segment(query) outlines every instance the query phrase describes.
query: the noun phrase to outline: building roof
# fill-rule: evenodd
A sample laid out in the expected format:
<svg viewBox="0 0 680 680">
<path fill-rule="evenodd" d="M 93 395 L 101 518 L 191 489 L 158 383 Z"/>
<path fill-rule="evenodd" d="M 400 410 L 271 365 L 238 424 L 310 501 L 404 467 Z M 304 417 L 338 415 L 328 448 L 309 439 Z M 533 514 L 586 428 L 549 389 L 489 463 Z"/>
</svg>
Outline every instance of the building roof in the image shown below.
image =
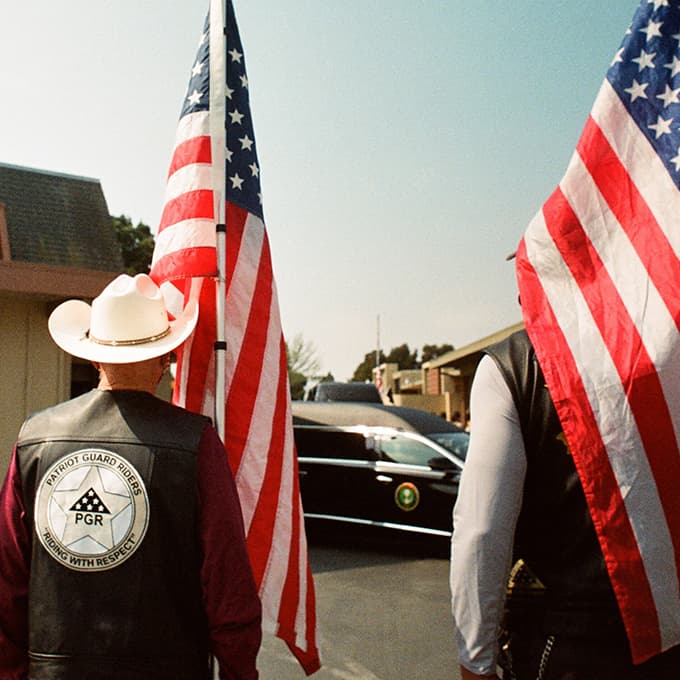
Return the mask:
<svg viewBox="0 0 680 680">
<path fill-rule="evenodd" d="M 101 186 L 98 180 L 0 163 L 0 204 L 4 204 L 4 224 L 0 224 L 0 232 L 5 231 L 4 238 L 0 236 L 0 260 L 20 262 L 106 272 L 120 272 L 123 268 L 121 249 L 116 237 Z"/>
<path fill-rule="evenodd" d="M 404 431 L 425 434 L 462 431 L 457 426 L 434 414 L 414 408 L 371 403 L 347 402 L 326 402 L 292 401 L 293 423 L 297 425 L 356 426 L 378 426 L 399 428 Z"/>
<path fill-rule="evenodd" d="M 475 354 L 480 354 L 488 347 L 501 341 L 513 333 L 525 327 L 522 321 L 511 326 L 498 331 L 490 335 L 475 341 L 461 348 L 448 352 L 437 358 L 423 364 L 423 369 L 436 368 L 452 365 L 462 359 Z"/>
</svg>

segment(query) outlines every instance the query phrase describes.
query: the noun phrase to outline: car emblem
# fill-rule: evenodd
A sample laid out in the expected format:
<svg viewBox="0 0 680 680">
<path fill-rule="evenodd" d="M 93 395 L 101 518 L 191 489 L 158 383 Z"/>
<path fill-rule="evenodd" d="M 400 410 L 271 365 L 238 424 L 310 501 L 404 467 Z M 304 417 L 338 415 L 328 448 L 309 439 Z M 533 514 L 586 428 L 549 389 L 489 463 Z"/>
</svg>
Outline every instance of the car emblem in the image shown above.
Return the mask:
<svg viewBox="0 0 680 680">
<path fill-rule="evenodd" d="M 396 505 L 402 510 L 408 512 L 413 510 L 419 505 L 420 495 L 418 488 L 412 483 L 408 482 L 404 482 L 397 487 L 395 491 L 394 497 Z"/>
<path fill-rule="evenodd" d="M 104 571 L 119 565 L 132 556 L 142 542 L 148 525 L 149 505 L 147 490 L 141 477 L 132 464 L 124 458 L 109 451 L 97 449 L 83 449 L 60 458 L 48 470 L 40 481 L 35 502 L 35 526 L 37 535 L 42 545 L 53 558 L 68 568 L 78 571 Z"/>
</svg>

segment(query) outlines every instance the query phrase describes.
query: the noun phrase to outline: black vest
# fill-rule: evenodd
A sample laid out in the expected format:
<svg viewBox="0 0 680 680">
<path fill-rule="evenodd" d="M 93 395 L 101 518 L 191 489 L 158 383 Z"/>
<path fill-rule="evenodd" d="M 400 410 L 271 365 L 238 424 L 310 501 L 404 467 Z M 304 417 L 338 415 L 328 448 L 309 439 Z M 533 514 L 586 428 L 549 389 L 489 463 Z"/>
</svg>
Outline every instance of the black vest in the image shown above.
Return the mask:
<svg viewBox="0 0 680 680">
<path fill-rule="evenodd" d="M 525 331 L 519 331 L 487 351 L 499 368 L 510 390 L 519 415 L 527 459 L 527 467 L 522 506 L 516 530 L 514 559 L 523 561 L 544 586 L 537 598 L 535 585 L 525 578 L 518 578 L 512 585 L 506 603 L 510 621 L 522 619 L 527 612 L 533 620 L 540 616 L 549 632 L 577 633 L 586 631 L 591 636 L 593 625 L 608 637 L 626 636 L 579 478 L 535 354 Z"/>
<path fill-rule="evenodd" d="M 17 444 L 25 504 L 33 530 L 29 604 L 29 647 L 30 679 L 87 680 L 170 678 L 193 680 L 206 677 L 209 643 L 200 582 L 201 551 L 198 533 L 196 455 L 207 419 L 171 405 L 141 391 L 94 391 L 34 415 L 24 424 Z"/>
</svg>

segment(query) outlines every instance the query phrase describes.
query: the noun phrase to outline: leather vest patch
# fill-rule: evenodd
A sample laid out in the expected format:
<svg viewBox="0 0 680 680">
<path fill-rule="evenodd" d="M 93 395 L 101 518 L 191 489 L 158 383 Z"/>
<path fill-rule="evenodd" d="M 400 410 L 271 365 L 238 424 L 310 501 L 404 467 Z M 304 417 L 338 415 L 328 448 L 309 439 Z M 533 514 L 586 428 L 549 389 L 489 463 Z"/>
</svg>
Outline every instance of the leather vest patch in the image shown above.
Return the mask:
<svg viewBox="0 0 680 680">
<path fill-rule="evenodd" d="M 149 517 L 149 499 L 142 477 L 130 462 L 114 452 L 102 449 L 85 448 L 61 457 L 46 471 L 39 484 L 34 506 L 36 534 L 47 553 L 61 564 L 75 571 L 98 572 L 114 568 L 129 559 L 140 546 L 146 533 Z"/>
</svg>

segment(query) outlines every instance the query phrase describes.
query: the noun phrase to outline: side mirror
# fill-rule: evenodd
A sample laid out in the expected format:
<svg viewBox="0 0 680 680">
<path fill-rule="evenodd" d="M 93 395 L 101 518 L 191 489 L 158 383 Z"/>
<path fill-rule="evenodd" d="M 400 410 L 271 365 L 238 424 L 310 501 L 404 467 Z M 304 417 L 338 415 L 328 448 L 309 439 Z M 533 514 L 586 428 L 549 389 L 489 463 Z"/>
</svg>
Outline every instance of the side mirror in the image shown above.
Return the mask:
<svg viewBox="0 0 680 680">
<path fill-rule="evenodd" d="M 450 472 L 459 470 L 453 461 L 443 456 L 436 456 L 428 460 L 428 466 L 434 470 Z"/>
</svg>

